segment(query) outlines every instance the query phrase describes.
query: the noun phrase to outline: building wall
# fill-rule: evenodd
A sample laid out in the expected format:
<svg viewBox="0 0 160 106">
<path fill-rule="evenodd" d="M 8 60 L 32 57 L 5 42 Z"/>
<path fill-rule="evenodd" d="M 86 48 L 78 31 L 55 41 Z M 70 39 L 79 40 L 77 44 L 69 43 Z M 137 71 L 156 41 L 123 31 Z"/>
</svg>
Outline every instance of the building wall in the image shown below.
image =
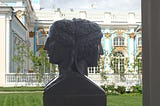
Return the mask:
<svg viewBox="0 0 160 106">
<path fill-rule="evenodd" d="M 10 22 L 13 9 L 14 8 L 8 7 L 6 7 L 2 6 L 0 10 L 0 27 L 1 31 L 0 42 L 1 46 L 0 44 L 0 57 L 1 61 L 0 68 L 0 86 L 4 86 L 5 85 L 5 81 L 6 77 L 5 76 L 6 72 L 9 72 L 10 60 L 10 40 L 9 36 L 10 32 Z"/>
<path fill-rule="evenodd" d="M 110 66 L 110 57 L 109 55 L 116 51 L 117 53 L 118 51 L 123 53 L 125 57 L 129 59 L 126 68 L 125 72 L 132 71 L 134 71 L 134 59 L 137 53 L 138 52 L 140 52 L 140 48 L 142 47 L 139 47 L 139 51 L 136 50 L 138 50 L 137 44 L 138 36 L 142 36 L 142 34 L 137 32 L 136 29 L 137 31 L 139 27 L 137 26 L 141 26 L 141 18 L 140 14 L 132 12 L 107 12 L 103 10 L 72 10 L 74 11 L 68 10 L 62 10 L 58 8 L 59 9 L 52 9 L 48 10 L 46 9 L 40 10 L 36 10 L 36 13 L 40 21 L 37 20 L 39 26 L 40 25 L 46 25 L 50 26 L 54 21 L 62 19 L 63 19 L 84 18 L 97 23 L 99 24 L 102 30 L 103 36 L 102 40 L 102 44 L 104 51 L 104 57 L 105 59 L 104 64 L 104 68 L 103 70 L 109 73 L 113 73 L 113 71 Z M 125 45 L 122 47 L 114 47 L 113 43 L 114 38 L 118 36 L 121 36 L 125 38 Z M 53 14 L 49 16 L 45 14 Z M 46 20 L 49 19 L 50 21 Z"/>
<path fill-rule="evenodd" d="M 108 82 L 113 83 L 115 82 L 113 81 L 117 81 L 121 82 L 121 79 L 118 73 L 114 73 L 114 71 L 111 67 L 111 55 L 113 55 L 113 52 L 122 52 L 126 61 L 125 64 L 124 76 L 126 80 L 133 80 L 129 82 L 138 83 L 140 79 L 135 79 L 138 75 L 136 77 L 137 71 L 134 65 L 135 61 L 135 57 L 141 52 L 141 46 L 137 46 L 138 37 L 142 36 L 141 32 L 138 32 L 139 29 L 141 29 L 141 18 L 140 14 L 135 13 L 131 12 L 121 12 L 123 13 L 115 12 L 108 12 L 101 10 L 102 11 L 96 10 L 74 10 L 72 11 L 68 10 L 54 9 L 46 10 L 48 9 L 43 9 L 41 10 L 36 10 L 36 13 L 39 20 L 37 20 L 38 26 L 44 26 L 49 28 L 51 24 L 57 20 L 64 19 L 82 18 L 95 22 L 100 25 L 103 34 L 102 43 L 101 41 L 104 50 L 104 54 L 102 57 L 104 60 L 102 64 L 104 64 L 104 67 L 101 67 L 101 71 L 97 74 L 97 68 L 89 68 L 88 73 L 89 71 L 89 77 L 99 83 L 101 80 L 100 74 L 101 72 L 105 72 L 105 73 L 109 79 Z M 120 36 L 125 38 L 125 44 L 124 46 L 114 47 L 114 38 L 118 36 Z M 48 16 L 47 14 L 53 14 Z"/>
<path fill-rule="evenodd" d="M 33 44 L 33 42 L 30 43 L 29 40 L 29 33 L 30 31 L 34 31 L 34 21 L 35 17 L 33 7 L 32 9 L 31 1 L 29 0 L 16 0 L 14 1 L 6 0 L 4 1 L 3 2 L 3 6 L 0 6 L 0 27 L 1 31 L 0 42 L 1 42 L 0 49 L 0 59 L 2 60 L 2 64 L 0 64 L 0 86 L 7 86 L 7 82 L 11 80 L 12 78 L 14 82 L 13 76 L 9 77 L 12 73 L 16 73 L 16 66 L 14 60 L 13 62 L 13 58 L 15 54 L 16 40 L 22 43 L 27 47 L 28 49 L 31 43 Z M 28 72 L 29 66 L 29 59 L 27 58 L 25 58 L 25 63 L 23 64 L 24 68 L 23 66 L 22 72 Z M 32 46 L 31 49 L 32 51 Z"/>
<path fill-rule="evenodd" d="M 16 46 L 15 41 L 15 39 L 18 39 L 19 41 L 24 43 L 33 50 L 34 47 L 39 48 L 37 47 L 42 45 L 37 45 L 37 41 L 41 41 L 38 39 L 38 35 L 40 35 L 36 33 L 42 32 L 37 28 L 41 28 L 46 32 L 46 36 L 48 31 L 51 24 L 57 20 L 62 19 L 83 18 L 98 23 L 102 29 L 103 36 L 102 41 L 103 48 L 105 53 L 104 54 L 104 68 L 100 70 L 103 71 L 107 73 L 108 74 L 114 74 L 114 70 L 110 67 L 111 62 L 110 57 L 110 53 L 111 55 L 113 51 L 117 52 L 119 51 L 123 53 L 125 57 L 129 59 L 129 62 L 125 69 L 125 73 L 126 73 L 130 70 L 134 71 L 134 67 L 132 67 L 132 63 L 134 63 L 134 57 L 140 53 L 141 51 L 141 46 L 138 46 L 138 38 L 142 36 L 141 32 L 138 30 L 140 25 L 140 16 L 134 13 L 115 13 L 103 11 L 91 11 L 85 10 L 87 11 L 77 10 L 71 11 L 58 9 L 52 10 L 36 10 L 36 14 L 37 14 L 39 20 L 36 21 L 37 24 L 34 24 L 34 17 L 33 12 L 31 15 L 32 9 L 28 1 L 24 2 L 20 1 L 13 5 L 13 7 L 15 7 L 19 5 L 21 8 L 17 8 L 13 11 L 18 14 L 15 15 L 11 13 L 7 15 L 3 14 L 5 13 L 0 13 L 0 28 L 2 31 L 2 36 L 0 40 L 1 44 L 2 51 L 0 55 L 2 60 L 3 60 L 4 64 L 0 64 L 1 71 L 0 78 L 0 86 L 4 86 L 8 80 L 8 79 L 5 78 L 9 78 L 9 74 L 17 72 L 15 70 L 15 65 L 12 60 L 13 57 L 15 52 L 14 47 Z M 116 36 L 121 36 L 125 38 L 125 47 L 117 47 L 115 48 L 113 44 L 114 37 L 118 37 Z M 29 64 L 28 59 L 26 59 L 25 66 L 23 70 L 27 70 L 25 71 L 21 71 L 27 73 L 29 69 L 31 69 L 30 65 Z M 35 32 L 33 38 L 29 38 L 29 32 L 31 31 Z M 25 7 L 24 3 L 26 3 L 27 7 L 25 11 L 24 5 Z M 25 43 L 29 41 L 30 46 Z M 94 74 L 91 73 L 93 78 L 95 79 Z M 134 34 L 133 38 L 132 39 L 131 34 Z M 25 13 L 26 14 L 21 14 L 21 13 Z M 96 77 L 96 78 L 100 78 L 101 77 Z M 49 16 L 47 15 L 50 14 Z"/>
<path fill-rule="evenodd" d="M 102 39 L 102 43 L 104 50 L 104 57 L 106 58 L 104 62 L 104 71 L 106 71 L 108 73 L 113 72 L 113 69 L 111 72 L 111 68 L 109 66 L 111 61 L 110 60 L 110 55 L 114 52 L 122 52 L 125 57 L 129 59 L 128 68 L 127 70 L 126 68 L 126 72 L 130 70 L 130 71 L 134 71 L 134 67 L 131 65 L 134 64 L 134 60 L 137 54 L 138 56 L 138 52 L 141 52 L 142 51 L 137 49 L 142 47 L 141 46 L 137 46 L 138 42 L 138 38 L 143 36 L 142 35 L 142 34 L 138 32 L 135 31 L 134 33 L 132 32 L 127 31 L 127 29 L 124 33 L 123 31 L 117 32 L 117 30 L 114 30 L 114 31 L 104 33 L 104 32 L 105 31 L 101 31 L 105 34 L 102 35 L 104 35 Z M 124 42 L 124 46 L 114 46 L 114 38 L 117 37 L 123 37 L 125 39 Z M 131 37 L 131 34 L 133 34 L 133 37 Z M 121 34 L 118 34 L 119 33 Z"/>
<path fill-rule="evenodd" d="M 10 67 L 10 71 L 7 73 L 16 73 L 17 71 L 16 66 L 17 68 L 17 64 L 15 64 L 15 61 L 13 61 L 14 56 L 17 55 L 18 55 L 18 53 L 16 49 L 17 47 L 23 44 L 24 44 L 24 48 L 22 49 L 27 49 L 26 42 L 27 29 L 26 28 L 17 17 L 13 15 L 12 17 L 11 26 L 10 40 L 11 38 L 10 43 L 11 44 L 10 51 L 11 49 L 10 53 L 11 57 L 10 58 L 10 63 L 11 63 Z M 27 70 L 27 62 L 28 58 L 26 58 L 24 63 L 23 66 L 23 70 L 22 68 L 20 72 L 25 72 L 23 71 Z M 25 58 L 23 55 L 21 58 Z M 23 64 L 21 63 L 20 63 L 21 65 Z"/>
<path fill-rule="evenodd" d="M 0 58 L 2 63 L 0 65 L 0 72 L 1 70 L 0 74 L 1 72 L 0 76 L 0 80 L 1 78 L 0 83 L 1 86 L 5 85 L 5 69 L 6 71 L 5 62 L 6 64 L 5 55 L 6 57 L 5 53 L 6 55 L 5 50 L 5 15 L 0 15 L 0 25 L 1 23 L 0 27 L 1 31 L 1 35 L 0 42 L 1 42 L 0 49 L 1 47 L 0 51 L 1 49 L 0 54 Z"/>
</svg>

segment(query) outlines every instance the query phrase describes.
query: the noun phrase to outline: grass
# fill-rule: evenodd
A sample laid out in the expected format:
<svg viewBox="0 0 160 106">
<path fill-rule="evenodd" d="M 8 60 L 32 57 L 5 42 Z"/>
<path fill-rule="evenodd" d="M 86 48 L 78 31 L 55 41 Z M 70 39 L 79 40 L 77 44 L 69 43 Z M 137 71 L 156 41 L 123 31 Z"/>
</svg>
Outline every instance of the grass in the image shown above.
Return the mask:
<svg viewBox="0 0 160 106">
<path fill-rule="evenodd" d="M 24 94 L 20 93 L 22 94 L 0 94 L 0 106 L 41 106 L 43 105 L 42 98 L 42 93 L 33 93 L 35 94 L 31 93 L 22 93 Z"/>
<path fill-rule="evenodd" d="M 0 91 L 9 91 L 7 92 L 12 91 L 12 92 L 15 91 L 43 91 L 44 88 L 42 87 L 0 87 Z"/>
<path fill-rule="evenodd" d="M 123 95 L 109 95 L 107 99 L 107 103 L 108 105 L 106 106 L 142 106 L 142 94 L 134 94 L 136 95 L 132 94 L 125 94 Z"/>
<path fill-rule="evenodd" d="M 0 106 L 43 106 L 43 99 L 42 101 L 43 94 L 41 93 L 20 93 L 14 94 L 10 93 L 12 94 L 0 94 Z M 142 96 L 141 94 L 136 95 L 127 94 L 123 95 L 108 95 L 107 98 L 107 103 L 108 105 L 106 106 L 142 106 L 142 98 L 141 100 Z"/>
</svg>

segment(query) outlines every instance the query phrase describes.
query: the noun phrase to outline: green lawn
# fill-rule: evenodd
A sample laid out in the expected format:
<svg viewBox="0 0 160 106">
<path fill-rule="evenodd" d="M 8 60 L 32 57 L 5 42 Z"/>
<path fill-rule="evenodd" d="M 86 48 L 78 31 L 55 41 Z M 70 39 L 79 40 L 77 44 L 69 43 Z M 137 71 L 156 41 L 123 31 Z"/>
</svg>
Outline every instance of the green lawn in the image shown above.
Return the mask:
<svg viewBox="0 0 160 106">
<path fill-rule="evenodd" d="M 43 103 L 42 98 L 43 94 L 41 93 L 18 93 L 14 94 L 0 94 L 0 106 L 43 106 Z M 128 95 L 110 95 L 106 98 L 108 99 L 107 102 L 108 105 L 106 106 L 143 106 L 141 105 L 142 99 L 141 100 L 142 96 L 142 95 L 138 94 L 140 95 L 130 95 L 126 94 Z"/>
<path fill-rule="evenodd" d="M 110 95 L 109 95 L 107 99 L 107 103 L 108 105 L 106 106 L 142 106 L 142 95 L 138 94 L 139 95 L 132 95 L 129 94 L 125 95 L 116 95 L 118 96 L 114 95 L 116 96 Z"/>
<path fill-rule="evenodd" d="M 0 94 L 0 106 L 41 106 L 43 105 L 42 100 L 42 93 L 22 93 L 24 94 L 20 93 L 20 94 L 18 93 L 16 94 Z"/>
<path fill-rule="evenodd" d="M 12 91 L 10 92 L 17 91 L 43 91 L 44 87 L 0 87 L 0 91 L 5 91 L 9 92 Z"/>
</svg>

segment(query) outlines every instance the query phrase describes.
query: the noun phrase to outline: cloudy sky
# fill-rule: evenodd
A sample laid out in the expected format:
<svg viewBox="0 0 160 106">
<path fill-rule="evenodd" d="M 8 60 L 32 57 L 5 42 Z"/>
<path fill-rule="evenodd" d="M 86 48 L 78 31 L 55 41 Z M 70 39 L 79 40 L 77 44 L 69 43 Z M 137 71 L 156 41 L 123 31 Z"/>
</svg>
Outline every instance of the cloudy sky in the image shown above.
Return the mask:
<svg viewBox="0 0 160 106">
<path fill-rule="evenodd" d="M 105 9 L 111 11 L 139 11 L 140 13 L 141 9 L 141 0 L 40 0 L 40 4 L 42 8 L 53 8 L 51 7 L 58 8 L 71 8 L 75 9 L 73 8 L 82 9 L 89 9 L 94 5 L 95 8 L 100 9 Z"/>
</svg>

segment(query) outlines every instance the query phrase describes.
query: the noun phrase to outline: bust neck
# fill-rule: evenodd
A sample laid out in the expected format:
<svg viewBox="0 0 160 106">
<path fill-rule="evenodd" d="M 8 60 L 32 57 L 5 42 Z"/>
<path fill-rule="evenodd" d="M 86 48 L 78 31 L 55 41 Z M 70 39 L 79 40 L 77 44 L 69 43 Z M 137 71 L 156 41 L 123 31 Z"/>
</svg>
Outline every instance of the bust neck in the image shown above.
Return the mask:
<svg viewBox="0 0 160 106">
<path fill-rule="evenodd" d="M 70 66 L 66 66 L 62 64 L 59 65 L 59 75 L 68 75 L 72 73 L 78 73 L 84 75 L 88 75 L 87 67 L 87 63 L 83 60 L 79 62 L 75 62 L 71 65 Z"/>
</svg>

